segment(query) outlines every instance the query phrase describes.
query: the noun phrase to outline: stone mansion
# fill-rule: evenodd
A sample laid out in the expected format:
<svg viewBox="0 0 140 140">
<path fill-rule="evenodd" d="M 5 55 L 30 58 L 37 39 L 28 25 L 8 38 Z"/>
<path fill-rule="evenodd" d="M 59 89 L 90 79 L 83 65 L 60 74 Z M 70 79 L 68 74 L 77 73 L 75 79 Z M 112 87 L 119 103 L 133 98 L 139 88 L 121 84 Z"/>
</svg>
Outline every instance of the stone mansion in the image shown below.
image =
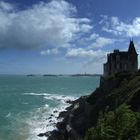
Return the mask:
<svg viewBox="0 0 140 140">
<path fill-rule="evenodd" d="M 114 50 L 114 52 L 107 55 L 107 61 L 104 65 L 104 75 L 105 77 L 120 72 L 132 72 L 130 73 L 137 71 L 138 69 L 138 55 L 135 48 L 133 41 L 131 39 L 128 49 L 128 51 L 124 51 Z"/>
</svg>

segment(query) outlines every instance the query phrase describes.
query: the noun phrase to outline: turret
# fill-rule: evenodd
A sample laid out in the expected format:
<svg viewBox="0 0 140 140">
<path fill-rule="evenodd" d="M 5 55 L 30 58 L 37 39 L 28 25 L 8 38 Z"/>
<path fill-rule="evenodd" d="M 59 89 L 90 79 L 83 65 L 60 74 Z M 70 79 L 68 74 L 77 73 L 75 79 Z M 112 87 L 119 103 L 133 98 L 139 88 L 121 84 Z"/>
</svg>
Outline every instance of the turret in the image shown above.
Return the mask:
<svg viewBox="0 0 140 140">
<path fill-rule="evenodd" d="M 130 44 L 128 49 L 128 53 L 133 54 L 137 54 L 133 41 L 131 39 Z"/>
<path fill-rule="evenodd" d="M 135 48 L 133 41 L 131 39 L 130 44 L 128 50 L 128 57 L 129 61 L 128 66 L 130 71 L 133 72 L 137 71 L 138 69 L 138 55 Z"/>
</svg>

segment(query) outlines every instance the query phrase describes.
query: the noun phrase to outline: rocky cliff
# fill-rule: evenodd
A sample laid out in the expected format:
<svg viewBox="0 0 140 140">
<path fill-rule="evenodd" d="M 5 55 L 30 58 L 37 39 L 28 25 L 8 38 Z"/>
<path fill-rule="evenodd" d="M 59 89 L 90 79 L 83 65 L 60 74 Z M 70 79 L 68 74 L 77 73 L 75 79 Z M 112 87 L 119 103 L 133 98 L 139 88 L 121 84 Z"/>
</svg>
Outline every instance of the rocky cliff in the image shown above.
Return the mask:
<svg viewBox="0 0 140 140">
<path fill-rule="evenodd" d="M 60 113 L 59 117 L 63 117 L 65 119 L 61 122 L 57 123 L 57 128 L 59 129 L 52 131 L 54 132 L 46 133 L 42 134 L 42 136 L 46 135 L 49 136 L 48 140 L 84 140 L 82 139 L 91 140 L 97 139 L 95 138 L 91 138 L 86 136 L 87 132 L 91 128 L 96 128 L 98 124 L 99 126 L 99 122 L 100 112 L 104 113 L 106 109 L 108 113 L 110 111 L 118 112 L 116 111 L 122 104 L 130 105 L 130 109 L 134 112 L 140 112 L 140 71 L 138 71 L 138 72 L 134 74 L 126 73 L 119 73 L 115 75 L 105 78 L 101 77 L 100 85 L 91 95 L 82 97 L 75 101 L 69 103 L 72 105 L 66 109 L 68 110 Z M 112 134 L 113 136 L 115 130 L 113 130 Z M 140 125 L 138 123 L 138 130 Z M 99 139 L 98 137 L 97 140 Z"/>
</svg>

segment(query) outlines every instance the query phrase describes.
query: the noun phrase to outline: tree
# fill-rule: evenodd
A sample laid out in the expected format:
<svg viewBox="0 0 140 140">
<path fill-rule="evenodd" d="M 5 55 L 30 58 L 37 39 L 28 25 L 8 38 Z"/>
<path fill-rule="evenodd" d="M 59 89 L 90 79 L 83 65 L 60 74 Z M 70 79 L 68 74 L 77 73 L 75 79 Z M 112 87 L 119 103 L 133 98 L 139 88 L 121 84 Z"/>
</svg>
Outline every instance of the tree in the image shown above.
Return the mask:
<svg viewBox="0 0 140 140">
<path fill-rule="evenodd" d="M 140 140 L 140 126 L 139 128 L 140 117 L 139 113 L 137 113 L 133 112 L 130 108 L 130 106 L 123 104 L 114 111 L 109 111 L 105 110 L 104 113 L 100 113 L 96 127 L 92 128 L 90 128 L 87 132 L 85 139 L 86 140 Z"/>
</svg>

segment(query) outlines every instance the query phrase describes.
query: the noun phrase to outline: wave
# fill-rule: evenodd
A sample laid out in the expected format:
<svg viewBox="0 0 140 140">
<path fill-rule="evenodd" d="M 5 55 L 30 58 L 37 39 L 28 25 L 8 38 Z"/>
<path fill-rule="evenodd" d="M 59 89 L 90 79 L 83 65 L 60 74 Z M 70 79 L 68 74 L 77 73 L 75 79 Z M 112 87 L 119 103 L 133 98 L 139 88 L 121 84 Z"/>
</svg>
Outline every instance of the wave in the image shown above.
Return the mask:
<svg viewBox="0 0 140 140">
<path fill-rule="evenodd" d="M 22 95 L 26 95 L 37 96 L 43 96 L 52 95 L 48 93 L 36 93 L 30 92 L 32 93 L 25 93 Z"/>
<path fill-rule="evenodd" d="M 46 137 L 38 137 L 37 135 L 41 133 L 44 133 L 50 131 L 54 131 L 52 130 L 57 129 L 56 127 L 56 123 L 63 120 L 62 119 L 58 119 L 59 113 L 66 110 L 65 109 L 70 105 L 66 102 L 69 101 L 71 101 L 76 99 L 77 97 L 62 95 L 53 94 L 45 93 L 24 93 L 24 95 L 41 96 L 43 96 L 44 99 L 46 99 L 47 104 L 42 107 L 38 108 L 35 112 L 32 113 L 30 118 L 27 121 L 27 122 L 30 127 L 30 134 L 28 139 L 26 140 L 46 140 Z M 47 100 L 51 100 L 55 102 L 59 102 L 54 106 L 50 106 L 52 105 L 48 104 Z"/>
<path fill-rule="evenodd" d="M 4 117 L 8 118 L 11 117 L 11 112 L 10 112 Z"/>
<path fill-rule="evenodd" d="M 77 99 L 77 97 L 62 95 L 55 94 L 43 93 L 24 93 L 24 95 L 38 96 L 44 96 L 44 98 L 48 100 L 52 100 L 61 101 L 63 103 L 67 103 L 65 102 Z"/>
<path fill-rule="evenodd" d="M 50 95 L 43 97 L 48 100 L 54 100 L 59 101 L 65 104 L 66 103 L 68 102 L 66 101 L 71 101 L 76 99 L 76 97 L 69 96 L 61 95 Z"/>
</svg>

